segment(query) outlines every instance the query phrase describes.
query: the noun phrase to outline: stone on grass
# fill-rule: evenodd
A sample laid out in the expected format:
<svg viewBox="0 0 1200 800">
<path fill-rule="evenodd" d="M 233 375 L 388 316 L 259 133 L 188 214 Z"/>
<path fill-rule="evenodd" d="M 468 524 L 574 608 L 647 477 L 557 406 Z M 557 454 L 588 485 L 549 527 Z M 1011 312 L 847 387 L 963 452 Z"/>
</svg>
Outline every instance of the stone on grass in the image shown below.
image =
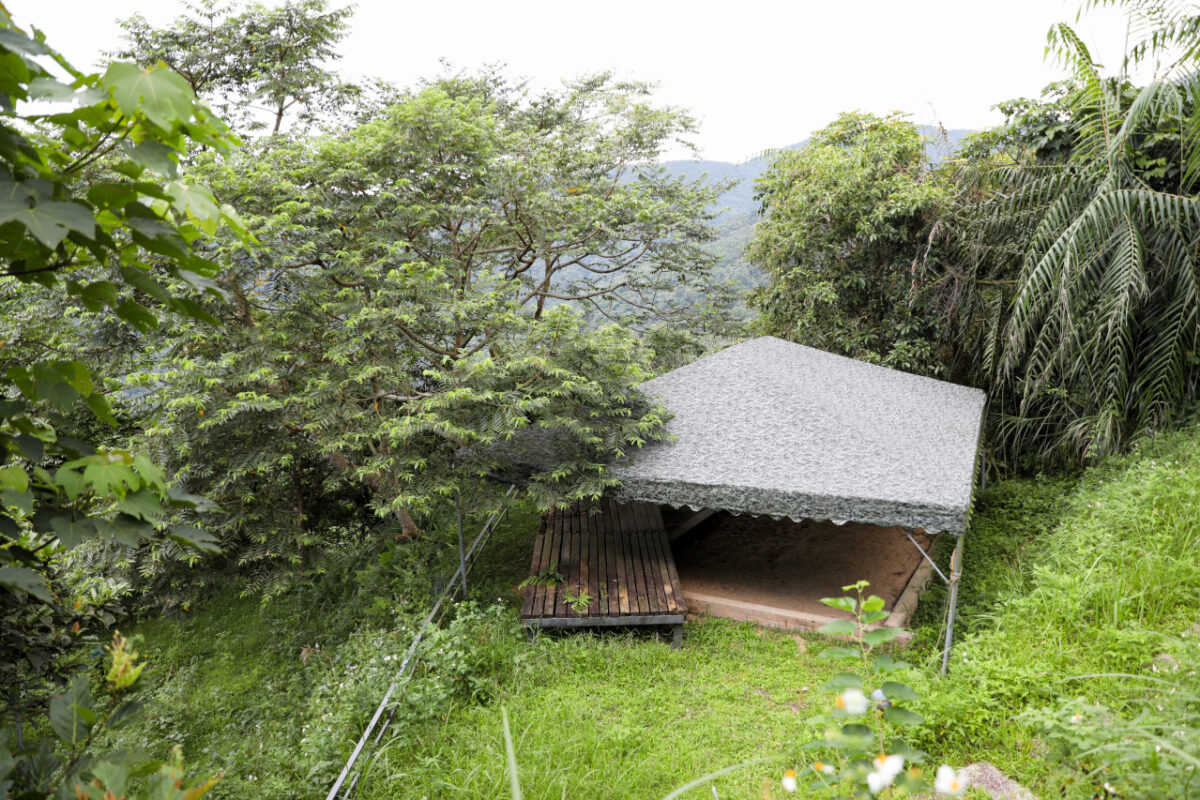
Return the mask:
<svg viewBox="0 0 1200 800">
<path fill-rule="evenodd" d="M 993 800 L 1036 800 L 1035 796 L 1030 791 L 1006 776 L 990 762 L 983 761 L 973 763 L 959 770 L 959 775 L 968 781 L 968 787 L 981 790 Z"/>
</svg>

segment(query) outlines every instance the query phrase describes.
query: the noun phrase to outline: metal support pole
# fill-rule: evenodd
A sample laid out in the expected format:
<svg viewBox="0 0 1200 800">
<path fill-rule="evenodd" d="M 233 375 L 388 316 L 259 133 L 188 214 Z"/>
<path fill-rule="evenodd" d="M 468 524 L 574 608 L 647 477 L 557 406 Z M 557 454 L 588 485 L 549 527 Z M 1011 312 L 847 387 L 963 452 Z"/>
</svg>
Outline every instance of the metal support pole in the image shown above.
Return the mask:
<svg viewBox="0 0 1200 800">
<path fill-rule="evenodd" d="M 467 574 L 463 528 L 463 518 L 460 491 L 456 488 L 456 503 L 457 525 L 458 548 L 462 589 L 462 598 L 465 602 L 467 598 Z"/>
<path fill-rule="evenodd" d="M 951 573 L 949 583 L 949 587 L 946 636 L 941 669 L 943 676 L 947 673 L 950 654 L 953 641 L 953 636 L 956 613 L 959 584 L 962 572 L 962 554 L 964 534 L 960 534 L 951 557 Z"/>
</svg>

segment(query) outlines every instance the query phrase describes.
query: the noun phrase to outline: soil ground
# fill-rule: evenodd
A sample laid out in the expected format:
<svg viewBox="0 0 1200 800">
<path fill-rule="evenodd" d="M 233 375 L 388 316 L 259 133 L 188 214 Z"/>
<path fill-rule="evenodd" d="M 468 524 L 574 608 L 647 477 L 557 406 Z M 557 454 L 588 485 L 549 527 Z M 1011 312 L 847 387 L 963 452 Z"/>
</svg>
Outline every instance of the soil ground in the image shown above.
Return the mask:
<svg viewBox="0 0 1200 800">
<path fill-rule="evenodd" d="M 719 512 L 672 546 L 685 595 L 701 594 L 831 617 L 850 616 L 820 603 L 820 598 L 844 595 L 842 587 L 863 579 L 870 581 L 869 593 L 881 596 L 890 611 L 921 561 L 921 556 L 899 527 L 885 528 L 868 524 L 778 520 Z M 690 509 L 675 510 L 663 507 L 664 521 L 668 531 L 691 516 Z M 934 537 L 918 533 L 913 536 L 928 552 Z"/>
</svg>

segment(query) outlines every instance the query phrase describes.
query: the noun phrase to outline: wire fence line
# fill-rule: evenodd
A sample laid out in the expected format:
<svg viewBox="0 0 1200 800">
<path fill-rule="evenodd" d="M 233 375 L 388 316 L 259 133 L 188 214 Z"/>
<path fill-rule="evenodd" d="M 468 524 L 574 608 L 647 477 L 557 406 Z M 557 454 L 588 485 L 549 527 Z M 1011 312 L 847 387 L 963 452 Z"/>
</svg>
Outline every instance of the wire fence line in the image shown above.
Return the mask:
<svg viewBox="0 0 1200 800">
<path fill-rule="evenodd" d="M 441 619 L 448 607 L 448 601 L 456 594 L 460 594 L 466 589 L 466 576 L 474 560 L 489 540 L 496 527 L 507 511 L 507 503 L 504 509 L 494 512 L 488 519 L 478 535 L 466 549 L 458 567 L 439 593 L 433 606 L 423 621 L 402 660 L 395 678 L 391 683 L 343 768 L 326 796 L 326 800 L 348 800 L 363 774 L 363 769 L 354 770 L 374 733 L 370 746 L 377 747 L 395 717 L 396 705 L 388 709 L 393 696 L 401 689 L 410 677 L 418 659 L 417 650 L 432 626 Z M 507 502 L 516 490 L 515 484 L 510 486 L 504 497 Z"/>
</svg>

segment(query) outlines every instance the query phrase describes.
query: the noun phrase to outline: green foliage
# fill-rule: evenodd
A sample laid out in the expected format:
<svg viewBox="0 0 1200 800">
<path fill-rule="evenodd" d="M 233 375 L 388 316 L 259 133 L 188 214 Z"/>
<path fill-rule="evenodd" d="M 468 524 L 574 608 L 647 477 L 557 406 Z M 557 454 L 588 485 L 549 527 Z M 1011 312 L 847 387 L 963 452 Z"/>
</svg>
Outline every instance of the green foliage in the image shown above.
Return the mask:
<svg viewBox="0 0 1200 800">
<path fill-rule="evenodd" d="M 859 672 L 839 672 L 825 683 L 823 690 L 839 692 L 828 713 L 811 718 L 808 723 L 824 735 L 803 745 L 800 750 L 816 753 L 820 758 L 799 769 L 786 772 L 783 785 L 789 794 L 802 786 L 806 795 L 841 797 L 850 792 L 857 796 L 893 796 L 895 792 L 917 793 L 929 788 L 918 766 L 929 755 L 908 745 L 901 729 L 924 724 L 923 716 L 899 704 L 920 699 L 916 691 L 894 679 L 911 665 L 875 650 L 901 633 L 897 628 L 877 627 L 888 615 L 883 598 L 863 595 L 866 580 L 842 588 L 852 595 L 822 599 L 822 603 L 853 615 L 853 619 L 838 619 L 819 628 L 819 633 L 852 637 L 853 647 L 829 647 L 820 655 L 836 661 L 858 661 Z"/>
<path fill-rule="evenodd" d="M 1200 568 L 1191 554 L 1196 545 L 1200 474 L 1196 443 L 1200 432 L 1195 426 L 1146 442 L 1132 455 L 1111 459 L 1087 472 L 1048 514 L 1037 510 L 1037 502 L 1026 512 L 1014 497 L 995 509 L 1018 520 L 1024 515 L 1032 529 L 1054 526 L 1023 546 L 1021 577 L 999 557 L 981 562 L 978 569 L 992 569 L 994 574 L 973 579 L 994 588 L 990 608 L 967 625 L 972 632 L 955 647 L 950 678 L 940 691 L 928 695 L 927 708 L 945 722 L 940 746 L 966 747 L 1000 728 L 1030 747 L 1027 734 L 1014 728 L 1012 714 L 1028 708 L 1056 708 L 1082 690 L 1089 703 L 1098 702 L 1124 716 L 1137 697 L 1129 679 L 1113 673 L 1145 674 L 1168 637 L 1179 636 L 1200 616 Z M 972 573 L 972 559 L 968 553 L 965 576 Z M 988 502 L 980 516 L 993 514 Z"/>
<path fill-rule="evenodd" d="M 930 171 L 924 140 L 915 126 L 900 116 L 878 117 L 861 113 L 843 114 L 799 149 L 780 154 L 758 182 L 763 214 L 748 250 L 750 260 L 767 273 L 770 282 L 754 296 L 765 332 L 833 352 L 920 373 L 937 374 L 940 369 L 936 327 L 909 307 L 912 265 L 923 249 L 937 206 L 947 195 L 947 186 Z"/>
<path fill-rule="evenodd" d="M 1197 250 L 1200 239 L 1200 206 L 1196 198 L 1200 124 L 1195 53 L 1168 67 L 1172 74 L 1138 88 L 1123 73 L 1107 76 L 1071 28 L 1061 24 L 1050 31 L 1050 48 L 1070 71 L 1069 80 L 1050 85 L 1041 99 L 1001 103 L 1008 123 L 971 143 L 953 168 L 959 193 L 935 228 L 932 254 L 920 263 L 920 283 L 965 365 L 967 378 L 989 389 L 994 455 L 1002 469 L 1087 464 L 1177 422 L 1197 397 L 1196 351 L 1200 337 Z M 1137 25 L 1149 41 L 1170 41 L 1172 30 L 1186 30 L 1188 14 L 1164 11 L 1169 5 L 1133 3 L 1146 12 Z M 1147 54 L 1136 45 L 1126 59 L 1142 60 Z"/>
<path fill-rule="evenodd" d="M 1075 795 L 1091 797 L 1103 793 L 1132 798 L 1158 799 L 1187 797 L 1194 792 L 1200 753 L 1200 731 L 1196 726 L 1200 700 L 1196 667 L 1200 666 L 1193 633 L 1186 638 L 1167 642 L 1167 651 L 1155 659 L 1153 674 L 1100 676 L 1128 680 L 1130 688 L 1136 687 L 1124 709 L 1118 711 L 1079 696 L 1061 705 L 1031 710 L 1023 714 L 1021 720 L 1038 728 L 1040 738 L 1051 747 L 1054 760 L 1061 765 L 1058 777 Z"/>
<path fill-rule="evenodd" d="M 184 324 L 160 338 L 126 381 L 142 393 L 129 412 L 146 425 L 144 438 L 181 484 L 218 500 L 227 514 L 211 519 L 235 565 L 307 569 L 310 555 L 367 523 L 350 512 L 365 507 L 397 524 L 406 537 L 421 535 L 418 523 L 461 495 L 472 509 L 495 508 L 507 483 L 516 480 L 542 506 L 599 494 L 614 483 L 605 465 L 662 434 L 662 413 L 633 388 L 647 377 L 647 353 L 624 328 L 590 326 L 572 306 L 604 300 L 605 310 L 651 308 L 659 291 L 702 273 L 710 258 L 701 250 L 712 189 L 671 178 L 644 163 L 692 124 L 683 114 L 648 103 L 646 87 L 598 75 L 537 96 L 490 73 L 444 77 L 349 131 L 307 139 L 263 141 L 232 161 L 200 158 L 194 168 L 243 208 L 261 246 L 220 239 L 216 252 L 228 265 L 219 280 L 228 300 L 209 307 L 227 326 L 220 331 Z"/>
<path fill-rule="evenodd" d="M 241 128 L 251 132 L 270 125 L 272 133 L 280 133 L 285 116 L 294 112 L 301 127 L 312 126 L 320 116 L 327 125 L 342 105 L 351 102 L 361 91 L 358 87 L 341 82 L 325 65 L 340 57 L 335 47 L 346 34 L 352 7 L 330 10 L 325 0 L 294 0 L 270 7 L 248 1 L 238 6 L 222 5 L 216 0 L 201 0 L 197 4 L 183 3 L 188 12 L 164 28 L 154 28 L 140 13 L 122 22 L 128 46 L 113 55 L 147 66 L 164 62 L 185 80 L 195 94 L 211 101 L 225 120 L 236 120 Z M 269 123 L 254 118 L 251 108 L 265 108 L 269 115 Z"/>
<path fill-rule="evenodd" d="M 8 730 L 0 731 L 0 793 L 13 798 L 93 798 L 99 800 L 115 797 L 152 800 L 196 800 L 206 794 L 219 780 L 219 776 L 200 781 L 184 780 L 181 755 L 177 747 L 168 761 L 148 761 L 136 751 L 116 751 L 97 756 L 92 752 L 95 740 L 134 723 L 143 710 L 143 702 L 131 696 L 146 663 L 136 664 L 139 656 L 118 632 L 108 650 L 111 663 L 99 697 L 94 695 L 88 676 L 81 674 L 72 679 L 64 692 L 50 700 L 48 722 L 56 741 L 45 739 L 35 751 L 17 741 L 15 751 Z"/>
<path fill-rule="evenodd" d="M 52 95 L 73 108 L 57 114 L 22 116 L 10 105 L 4 108 L 0 142 L 0 180 L 7 185 L 0 229 L 0 255 L 7 272 L 0 278 L 13 297 L 45 290 L 68 294 L 93 311 L 103 308 L 144 333 L 159 323 L 147 304 L 157 303 L 176 313 L 208 320 L 209 316 L 181 285 L 204 291 L 217 267 L 192 253 L 190 243 L 222 222 L 238 222 L 229 207 L 219 207 L 205 187 L 179 182 L 165 183 L 147 173 L 146 152 L 153 152 L 157 166 L 170 173 L 189 141 L 224 150 L 231 144 L 225 129 L 168 68 L 113 63 L 102 76 L 81 74 L 40 40 L 28 38 L 1 15 L 0 57 L 9 65 L 0 78 L 0 93 L 19 101 Z M 63 360 L 34 361 L 19 348 L 0 355 L 0 442 L 1 534 L 8 545 L 0 549 L 5 601 L 17 590 L 52 600 L 34 576 L 47 568 L 45 548 L 56 543 L 68 549 L 95 538 L 132 544 L 151 535 L 169 507 L 196 509 L 199 499 L 168 490 L 163 473 L 145 457 L 118 450 L 100 451 L 76 437 L 66 416 L 83 403 L 100 420 L 114 421 L 110 404 L 82 362 Z M 99 181 L 82 180 L 86 168 L 105 157 L 113 171 Z M 185 544 L 203 544 L 202 533 L 177 526 L 168 535 Z M 70 76 L 70 83 L 61 83 L 38 59 L 50 61 Z"/>
<path fill-rule="evenodd" d="M 170 512 L 202 509 L 205 500 L 169 488 L 162 470 L 144 455 L 96 447 L 81 438 L 80 416 L 112 424 L 116 421 L 103 388 L 81 361 L 47 356 L 38 340 L 43 321 L 20 313 L 3 319 L 5 345 L 0 360 L 0 616 L 7 707 L 15 735 L 0 731 L 0 792 L 22 797 L 96 797 L 125 795 L 130 778 L 151 777 L 136 783 L 152 798 L 200 797 L 209 785 L 184 787 L 179 759 L 134 770 L 141 758 L 133 754 L 96 755 L 91 748 L 96 733 L 127 723 L 137 704 L 123 699 L 141 671 L 119 636 L 110 651 L 115 663 L 102 704 L 93 697 L 85 674 L 73 673 L 72 634 L 93 635 L 112 621 L 111 594 L 92 603 L 84 582 L 68 583 L 61 571 L 61 555 L 86 543 L 107 542 L 130 548 L 152 538 L 192 549 L 210 548 L 208 534 L 190 525 L 170 525 Z M 168 67 L 112 63 L 101 76 L 81 73 L 37 36 L 25 35 L 0 7 L 0 96 L 0 258 L 5 309 L 18 308 L 39 295 L 52 305 L 64 298 L 146 335 L 160 323 L 154 307 L 201 320 L 212 320 L 196 299 L 202 292 L 220 293 L 210 281 L 218 267 L 192 252 L 196 238 L 214 234 L 223 223 L 241 229 L 235 214 L 203 186 L 178 179 L 177 164 L 193 143 L 224 153 L 235 140 Z M 18 113 L 16 104 L 50 99 L 66 108 L 48 113 Z M 56 682 L 65 682 L 66 691 L 44 703 Z M 35 748 L 26 736 L 41 737 Z"/>
</svg>

